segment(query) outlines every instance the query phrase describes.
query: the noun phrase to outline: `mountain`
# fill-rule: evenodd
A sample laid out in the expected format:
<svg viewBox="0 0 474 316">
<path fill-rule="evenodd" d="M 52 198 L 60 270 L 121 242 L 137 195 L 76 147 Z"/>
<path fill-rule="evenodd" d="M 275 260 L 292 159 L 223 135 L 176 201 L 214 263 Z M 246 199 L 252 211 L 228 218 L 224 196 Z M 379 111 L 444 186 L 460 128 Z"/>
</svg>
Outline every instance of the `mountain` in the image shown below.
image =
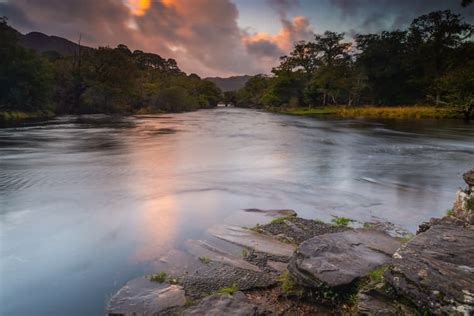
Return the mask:
<svg viewBox="0 0 474 316">
<path fill-rule="evenodd" d="M 51 51 L 55 51 L 64 56 L 71 55 L 78 51 L 80 45 L 64 38 L 55 36 L 49 36 L 45 34 L 38 32 L 31 32 L 25 35 L 20 35 L 20 41 L 25 48 L 32 49 L 40 53 Z M 85 50 L 89 50 L 92 48 L 85 46 L 81 46 L 81 49 Z"/>
<path fill-rule="evenodd" d="M 209 77 L 204 79 L 214 83 L 223 91 L 235 91 L 240 89 L 244 87 L 245 83 L 253 76 L 246 75 L 242 75 L 244 76 L 234 76 L 226 78 L 216 77 Z"/>
</svg>

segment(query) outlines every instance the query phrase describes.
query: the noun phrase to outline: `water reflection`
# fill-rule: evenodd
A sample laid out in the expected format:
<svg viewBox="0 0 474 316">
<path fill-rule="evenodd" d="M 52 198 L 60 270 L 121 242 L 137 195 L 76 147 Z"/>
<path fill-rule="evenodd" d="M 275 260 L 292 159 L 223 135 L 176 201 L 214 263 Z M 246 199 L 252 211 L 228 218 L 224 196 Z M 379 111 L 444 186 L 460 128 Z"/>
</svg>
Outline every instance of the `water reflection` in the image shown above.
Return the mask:
<svg viewBox="0 0 474 316">
<path fill-rule="evenodd" d="M 474 162 L 474 126 L 456 121 L 407 121 L 316 119 L 278 115 L 243 109 L 221 109 L 160 116 L 124 117 L 91 116 L 59 118 L 44 122 L 0 129 L 0 315 L 101 315 L 106 299 L 127 280 L 177 263 L 169 258 L 178 257 L 188 261 L 185 244 L 188 239 L 201 239 L 209 227 L 217 223 L 243 225 L 251 219 L 242 209 L 251 208 L 271 209 L 294 208 L 304 217 L 328 220 L 335 215 L 367 220 L 373 216 L 384 217 L 413 231 L 420 221 L 442 214 L 451 204 L 456 188 L 462 184 L 460 174 Z"/>
</svg>

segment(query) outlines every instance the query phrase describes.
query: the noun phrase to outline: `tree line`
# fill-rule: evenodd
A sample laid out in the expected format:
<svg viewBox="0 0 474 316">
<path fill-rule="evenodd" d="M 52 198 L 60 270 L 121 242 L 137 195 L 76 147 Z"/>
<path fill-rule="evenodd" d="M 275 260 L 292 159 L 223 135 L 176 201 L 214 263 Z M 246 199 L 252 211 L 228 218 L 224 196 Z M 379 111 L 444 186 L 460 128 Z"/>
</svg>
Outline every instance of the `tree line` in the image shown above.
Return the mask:
<svg viewBox="0 0 474 316">
<path fill-rule="evenodd" d="M 139 50 L 131 51 L 126 45 L 119 45 L 115 48 L 101 47 L 93 49 L 80 46 L 72 56 L 63 56 L 53 51 L 39 54 L 22 46 L 19 40 L 19 33 L 8 25 L 6 18 L 0 18 L 0 97 L 0 112 L 14 111 L 25 112 L 47 112 L 59 114 L 116 113 L 147 113 L 159 111 L 168 112 L 188 111 L 203 108 L 215 107 L 222 98 L 221 91 L 214 83 L 204 80 L 195 74 L 186 75 L 178 66 L 174 59 L 166 59 L 156 54 L 148 53 Z"/>
<path fill-rule="evenodd" d="M 313 107 L 333 105 L 408 105 L 426 103 L 432 105 L 454 107 L 468 118 L 474 109 L 474 45 L 472 40 L 473 26 L 465 22 L 461 16 L 448 10 L 434 12 L 415 18 L 407 30 L 384 31 L 377 34 L 357 34 L 353 42 L 345 41 L 344 33 L 339 33 L 328 31 L 315 35 L 314 40 L 297 42 L 289 55 L 280 58 L 280 64 L 272 70 L 272 75 L 258 75 L 250 79 L 243 88 L 235 93 L 231 92 L 225 93 L 225 101 L 244 107 Z"/>
</svg>

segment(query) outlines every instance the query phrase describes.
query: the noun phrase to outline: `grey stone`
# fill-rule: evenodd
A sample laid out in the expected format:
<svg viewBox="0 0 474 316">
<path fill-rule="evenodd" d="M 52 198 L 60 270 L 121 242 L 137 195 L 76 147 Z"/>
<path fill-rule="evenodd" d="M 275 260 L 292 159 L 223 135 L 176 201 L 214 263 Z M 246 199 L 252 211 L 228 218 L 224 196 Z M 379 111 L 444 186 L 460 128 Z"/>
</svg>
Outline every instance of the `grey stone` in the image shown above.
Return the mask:
<svg viewBox="0 0 474 316">
<path fill-rule="evenodd" d="M 220 239 L 246 247 L 254 249 L 257 251 L 274 255 L 291 257 L 295 249 L 295 246 L 282 242 L 272 237 L 255 232 L 251 230 L 239 227 L 227 226 L 220 226 L 209 229 L 210 234 Z"/>
<path fill-rule="evenodd" d="M 371 271 L 380 266 L 389 262 L 392 255 L 400 245 L 400 242 L 384 233 L 379 231 L 367 229 L 357 229 L 336 233 L 323 235 L 312 238 L 302 243 L 290 261 L 289 268 L 290 273 L 297 283 L 304 286 L 317 288 L 324 284 L 334 288 L 351 284 L 355 280 L 366 275 Z"/>
<path fill-rule="evenodd" d="M 259 315 L 258 308 L 257 306 L 249 302 L 245 295 L 241 292 L 237 292 L 232 295 L 228 294 L 215 294 L 204 299 L 197 305 L 188 308 L 181 314 L 184 316 L 204 315 L 209 316 L 219 316 L 224 315 L 233 316 L 237 316 Z"/>
<path fill-rule="evenodd" d="M 464 181 L 467 183 L 471 190 L 473 190 L 474 188 L 474 168 L 464 173 L 463 176 Z"/>
<path fill-rule="evenodd" d="M 212 262 L 195 271 L 193 274 L 183 276 L 179 283 L 183 285 L 187 295 L 195 299 L 214 293 L 222 288 L 233 286 L 235 285 L 239 290 L 246 290 L 258 288 L 266 288 L 276 284 L 278 280 L 266 273 L 243 269 L 218 262 Z"/>
<path fill-rule="evenodd" d="M 184 290 L 181 286 L 164 283 L 152 282 L 145 278 L 138 278 L 130 281 L 115 294 L 110 300 L 106 311 L 107 315 L 139 316 L 152 315 L 161 315 L 172 309 L 184 306 L 185 302 L 185 294 Z"/>
<path fill-rule="evenodd" d="M 439 220 L 402 247 L 394 254 L 390 267 L 385 273 L 384 278 L 396 291 L 400 295 L 411 301 L 421 310 L 427 310 L 434 314 L 465 315 L 474 313 L 474 226 L 463 227 L 447 219 Z"/>
</svg>

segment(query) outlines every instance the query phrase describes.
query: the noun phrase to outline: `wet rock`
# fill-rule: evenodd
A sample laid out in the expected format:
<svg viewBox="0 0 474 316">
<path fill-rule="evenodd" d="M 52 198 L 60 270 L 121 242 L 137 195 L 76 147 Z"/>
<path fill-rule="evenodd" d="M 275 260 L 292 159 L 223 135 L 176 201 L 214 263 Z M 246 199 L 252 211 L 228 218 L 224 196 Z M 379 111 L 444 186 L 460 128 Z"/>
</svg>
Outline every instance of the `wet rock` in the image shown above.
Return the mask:
<svg viewBox="0 0 474 316">
<path fill-rule="evenodd" d="M 209 229 L 210 234 L 220 239 L 246 247 L 254 249 L 259 252 L 267 253 L 273 255 L 290 257 L 296 248 L 294 246 L 280 241 L 272 237 L 261 234 L 248 229 L 230 226 L 221 226 Z"/>
<path fill-rule="evenodd" d="M 372 229 L 378 230 L 383 232 L 393 237 L 400 238 L 405 238 L 413 235 L 409 231 L 402 227 L 396 224 L 390 222 L 381 218 L 377 217 L 374 216 L 371 221 L 364 223 L 364 225 L 367 225 Z"/>
<path fill-rule="evenodd" d="M 390 267 L 385 273 L 384 278 L 396 291 L 400 295 L 411 301 L 421 310 L 427 310 L 434 314 L 467 315 L 474 313 L 474 230 L 472 226 L 465 227 L 456 224 L 446 218 L 429 227 L 426 231 L 418 235 L 394 254 Z"/>
<path fill-rule="evenodd" d="M 201 316 L 206 315 L 206 316 L 237 315 L 247 316 L 248 315 L 259 315 L 263 313 L 259 311 L 258 306 L 251 303 L 242 292 L 237 292 L 232 295 L 228 294 L 215 294 L 205 298 L 200 303 L 185 310 L 182 314 L 184 316 L 190 316 L 197 315 Z"/>
<path fill-rule="evenodd" d="M 152 282 L 144 278 L 138 278 L 130 281 L 123 287 L 111 298 L 106 311 L 107 315 L 121 315 L 125 316 L 166 314 L 179 307 L 184 306 L 185 302 L 185 293 L 183 288 L 178 285 L 172 285 L 165 283 Z"/>
<path fill-rule="evenodd" d="M 187 295 L 193 298 L 201 298 L 207 295 L 213 294 L 222 288 L 229 287 L 234 285 L 240 290 L 245 290 L 257 288 L 265 288 L 276 284 L 277 283 L 276 279 L 267 273 L 257 272 L 250 270 L 243 269 L 217 262 L 211 262 L 193 273 L 193 274 L 184 276 L 180 282 L 183 286 Z"/>
<path fill-rule="evenodd" d="M 342 287 L 350 284 L 355 280 L 366 275 L 371 271 L 380 266 L 389 262 L 392 255 L 400 245 L 399 241 L 379 231 L 366 229 L 357 229 L 342 232 L 317 236 L 302 243 L 291 260 L 288 268 L 291 275 L 297 283 L 303 286 L 317 288 L 323 285 L 327 285 L 333 288 Z"/>
<path fill-rule="evenodd" d="M 474 192 L 474 168 L 464 173 L 463 176 L 464 181 L 468 184 L 469 187 L 471 192 Z"/>
<path fill-rule="evenodd" d="M 398 301 L 397 298 L 389 293 L 382 282 L 371 285 L 361 291 L 357 295 L 357 305 L 358 315 L 382 316 L 389 315 L 416 315 L 416 311 L 411 307 Z"/>
<path fill-rule="evenodd" d="M 274 236 L 281 240 L 299 244 L 306 240 L 319 235 L 344 231 L 350 229 L 345 227 L 339 227 L 313 220 L 305 219 L 297 217 L 288 217 L 279 221 L 278 220 L 267 224 L 258 226 L 258 230 L 259 232 Z"/>
<path fill-rule="evenodd" d="M 295 217 L 297 216 L 297 212 L 293 210 L 289 209 L 275 210 L 265 210 L 253 208 L 248 208 L 250 209 L 244 209 L 245 212 L 258 213 L 260 213 L 273 217 L 290 216 Z"/>
<path fill-rule="evenodd" d="M 198 257 L 206 257 L 213 261 L 225 263 L 235 267 L 250 270 L 257 272 L 261 272 L 261 269 L 257 266 L 250 263 L 225 251 L 214 246 L 205 241 L 199 240 L 188 240 L 186 243 L 187 248 L 190 253 Z"/>
</svg>

